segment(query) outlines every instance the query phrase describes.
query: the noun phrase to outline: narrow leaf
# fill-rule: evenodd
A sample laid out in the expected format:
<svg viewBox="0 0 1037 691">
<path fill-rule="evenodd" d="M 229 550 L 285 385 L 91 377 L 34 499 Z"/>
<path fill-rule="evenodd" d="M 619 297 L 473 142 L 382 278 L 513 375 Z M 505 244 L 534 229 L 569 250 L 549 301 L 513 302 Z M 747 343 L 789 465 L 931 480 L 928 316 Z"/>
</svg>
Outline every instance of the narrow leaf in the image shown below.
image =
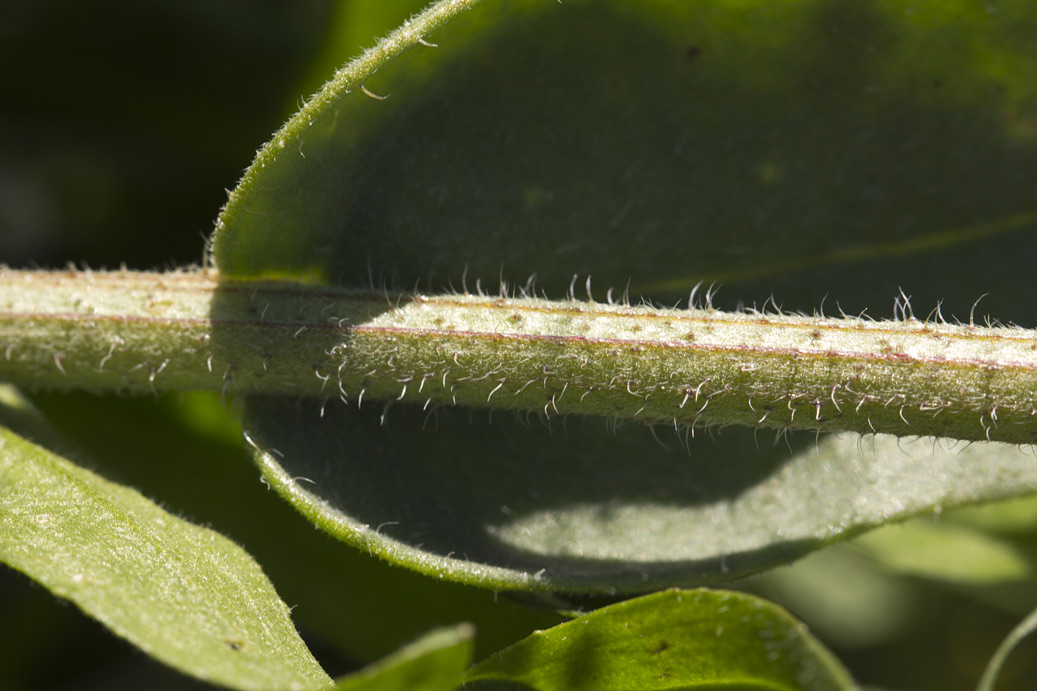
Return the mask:
<svg viewBox="0 0 1037 691">
<path fill-rule="evenodd" d="M 384 659 L 360 671 L 337 681 L 333 691 L 452 691 L 460 686 L 463 672 L 471 665 L 474 629 L 471 625 L 464 624 L 453 627 L 435 630 Z"/>
<path fill-rule="evenodd" d="M 0 413 L 0 434 L 0 560 L 66 599 L 151 656 L 180 671 L 212 683 L 240 689 L 317 689 L 331 683 L 295 632 L 288 610 L 256 563 L 242 549 L 220 535 L 169 514 L 133 490 L 105 480 L 17 434 L 12 428 L 39 430 L 39 422 L 9 388 L 3 388 L 5 403 Z"/>
<path fill-rule="evenodd" d="M 856 689 L 846 670 L 783 609 L 755 597 L 733 592 L 698 590 L 657 593 L 600 609 L 577 619 L 533 635 L 476 665 L 466 675 L 466 681 L 497 680 L 520 682 L 537 691 L 598 691 L 729 688 L 781 691 L 831 691 Z"/>
</svg>

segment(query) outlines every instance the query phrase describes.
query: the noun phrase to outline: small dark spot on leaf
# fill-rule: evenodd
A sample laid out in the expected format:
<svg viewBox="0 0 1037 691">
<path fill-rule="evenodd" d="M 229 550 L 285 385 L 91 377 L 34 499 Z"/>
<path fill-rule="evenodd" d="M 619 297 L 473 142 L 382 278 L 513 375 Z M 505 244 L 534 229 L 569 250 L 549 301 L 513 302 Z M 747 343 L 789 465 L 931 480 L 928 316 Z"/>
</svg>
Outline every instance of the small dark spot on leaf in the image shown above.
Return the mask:
<svg viewBox="0 0 1037 691">
<path fill-rule="evenodd" d="M 695 336 L 694 332 L 688 331 L 690 332 L 685 333 L 682 337 L 683 340 L 691 341 L 695 341 Z M 1034 346 L 1037 347 L 1037 345 Z"/>
<path fill-rule="evenodd" d="M 231 649 L 235 651 L 241 651 L 244 647 L 244 643 L 235 639 L 228 638 L 224 638 L 222 642 L 228 646 Z"/>
<path fill-rule="evenodd" d="M 658 655 L 666 651 L 670 647 L 668 641 L 661 641 L 653 652 L 652 655 Z"/>
<path fill-rule="evenodd" d="M 822 335 L 820 331 L 821 330 L 815 329 L 811 332 L 810 336 L 812 340 L 817 341 L 821 339 Z"/>
<path fill-rule="evenodd" d="M 701 53 L 701 48 L 695 45 L 687 47 L 685 51 L 685 59 L 690 62 L 695 60 L 699 57 Z"/>
</svg>

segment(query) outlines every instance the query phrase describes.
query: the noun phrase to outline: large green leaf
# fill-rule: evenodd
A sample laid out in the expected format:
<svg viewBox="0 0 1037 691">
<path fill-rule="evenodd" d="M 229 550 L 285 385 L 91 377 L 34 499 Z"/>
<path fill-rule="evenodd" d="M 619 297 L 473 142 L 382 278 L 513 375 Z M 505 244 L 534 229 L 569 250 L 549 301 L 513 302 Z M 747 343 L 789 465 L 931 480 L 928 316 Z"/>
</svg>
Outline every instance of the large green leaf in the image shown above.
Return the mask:
<svg viewBox="0 0 1037 691">
<path fill-rule="evenodd" d="M 218 534 L 173 516 L 133 490 L 105 480 L 21 436 L 15 428 L 38 438 L 45 436 L 43 425 L 9 387 L 4 387 L 0 421 L 0 561 L 36 580 L 56 595 L 69 600 L 117 634 L 164 663 L 203 680 L 239 689 L 314 689 L 330 685 L 330 681 L 294 630 L 288 610 L 256 563 L 242 549 Z"/>
<path fill-rule="evenodd" d="M 466 675 L 466 681 L 495 680 L 518 682 L 538 691 L 587 691 L 687 689 L 766 689 L 770 691 L 836 691 L 856 688 L 846 671 L 796 620 L 777 606 L 741 593 L 699 590 L 662 592 L 609 606 L 543 632 L 538 632 L 473 667 Z"/>
<path fill-rule="evenodd" d="M 409 289 L 418 281 L 434 290 L 463 283 L 496 289 L 499 278 L 521 285 L 536 271 L 538 286 L 560 297 L 574 274 L 593 275 L 600 296 L 609 285 L 661 300 L 686 294 L 700 279 L 724 281 L 731 299 L 761 304 L 772 293 L 790 309 L 815 309 L 825 294 L 848 310 L 890 304 L 901 287 L 930 307 L 942 298 L 945 313 L 963 316 L 982 293 L 994 292 L 985 306 L 1003 320 L 1034 321 L 1026 300 L 1025 260 L 1037 246 L 1032 182 L 1037 176 L 1037 139 L 1032 125 L 1037 106 L 1037 11 L 1025 0 L 890 3 L 649 1 L 455 0 L 437 4 L 339 73 L 260 153 L 219 219 L 214 257 L 222 272 L 235 276 L 296 276 L 350 285 L 389 281 Z"/>
<path fill-rule="evenodd" d="M 981 293 L 995 292 L 984 305 L 1005 320 L 1034 323 L 1029 260 L 1037 250 L 1033 183 L 1037 176 L 1037 10 L 1022 1 L 890 3 L 641 2 L 572 0 L 457 1 L 437 3 L 341 72 L 262 150 L 219 219 L 213 259 L 229 278 L 292 278 L 333 284 L 472 289 L 527 283 L 560 297 L 575 275 L 593 275 L 599 297 L 612 285 L 661 301 L 673 300 L 701 280 L 724 280 L 729 299 L 762 306 L 771 295 L 787 309 L 816 310 L 826 297 L 848 311 L 891 302 L 898 289 L 964 318 Z M 244 418 L 265 476 L 318 525 L 354 545 L 437 577 L 493 587 L 609 591 L 720 581 L 793 559 L 835 539 L 926 510 L 1024 493 L 1037 488 L 1028 462 L 1006 446 L 975 447 L 960 455 L 922 442 L 900 448 L 891 440 L 830 439 L 793 438 L 791 450 L 757 449 L 752 434 L 726 431 L 717 444 L 628 425 L 611 435 L 603 421 L 555 420 L 549 432 L 500 415 L 491 426 L 464 411 L 346 410 L 332 403 L 253 399 Z"/>
</svg>

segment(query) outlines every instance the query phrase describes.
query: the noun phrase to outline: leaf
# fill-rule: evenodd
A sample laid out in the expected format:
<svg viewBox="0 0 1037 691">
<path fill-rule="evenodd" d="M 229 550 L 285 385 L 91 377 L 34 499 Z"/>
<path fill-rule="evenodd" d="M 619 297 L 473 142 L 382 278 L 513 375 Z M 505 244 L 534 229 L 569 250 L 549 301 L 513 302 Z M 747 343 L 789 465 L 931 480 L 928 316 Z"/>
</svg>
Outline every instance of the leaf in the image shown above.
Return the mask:
<svg viewBox="0 0 1037 691">
<path fill-rule="evenodd" d="M 983 305 L 1002 319 L 1034 323 L 1029 260 L 1037 251 L 1032 181 L 1037 178 L 1037 47 L 1033 4 L 1005 1 L 982 8 L 966 2 L 922 2 L 907 11 L 896 4 L 608 2 L 438 2 L 336 75 L 260 152 L 218 220 L 213 260 L 228 279 L 289 279 L 337 285 L 483 291 L 505 283 L 558 296 L 569 292 L 577 274 L 591 299 L 628 284 L 632 294 L 671 304 L 701 280 L 724 282 L 729 306 L 779 304 L 790 310 L 844 309 L 850 312 L 891 301 L 900 288 L 918 304 L 966 317 L 982 293 L 995 292 Z M 359 548 L 443 579 L 498 588 L 608 592 L 720 582 L 796 558 L 840 538 L 928 510 L 1022 494 L 1037 488 L 1027 464 L 1006 447 L 971 448 L 962 455 L 878 438 L 858 452 L 856 439 L 793 438 L 794 452 L 757 448 L 750 432 L 725 431 L 718 444 L 629 425 L 614 433 L 604 420 L 493 420 L 443 408 L 426 414 L 404 406 L 347 411 L 333 403 L 269 399 L 248 400 L 245 421 L 265 477 L 317 525 Z M 219 360 L 234 361 L 230 347 L 213 339 Z"/>
<path fill-rule="evenodd" d="M 1021 498 L 963 509 L 949 516 L 953 521 L 997 535 L 1012 537 L 1018 536 L 1024 538 L 1037 530 L 1037 496 L 1029 496 Z"/>
<path fill-rule="evenodd" d="M 295 632 L 288 610 L 256 563 L 240 548 L 213 531 L 195 526 L 166 512 L 131 489 L 107 481 L 17 434 L 14 429 L 26 429 L 38 438 L 42 422 L 9 387 L 3 387 L 0 435 L 0 560 L 35 580 L 59 597 L 65 598 L 149 655 L 182 672 L 210 682 L 241 689 L 314 689 L 331 683 Z"/>
<path fill-rule="evenodd" d="M 460 686 L 462 674 L 471 664 L 474 629 L 469 625 L 463 624 L 454 627 L 435 630 L 367 668 L 337 681 L 334 691 L 452 691 Z"/>
<path fill-rule="evenodd" d="M 923 623 L 936 627 L 942 626 L 932 618 L 921 614 L 927 607 L 926 598 L 918 596 L 921 585 L 889 573 L 852 549 L 853 540 L 812 554 L 792 565 L 772 570 L 755 577 L 744 585 L 752 592 L 793 611 L 809 628 L 814 635 L 845 653 L 847 649 L 877 648 L 883 644 L 925 634 L 911 628 Z M 910 686 L 906 679 L 895 674 L 897 681 Z"/>
<path fill-rule="evenodd" d="M 855 547 L 887 568 L 907 574 L 967 585 L 1006 583 L 1033 580 L 1032 557 L 1028 556 L 1022 546 L 966 526 L 919 520 L 859 537 L 852 543 Z"/>
<path fill-rule="evenodd" d="M 980 294 L 993 293 L 982 305 L 1003 320 L 1034 323 L 1025 258 L 1037 251 L 1032 181 L 1037 175 L 1037 140 L 1032 125 L 1037 106 L 1037 11 L 1024 0 L 994 2 L 988 11 L 964 0 L 900 5 L 742 2 L 689 3 L 612 1 L 437 2 L 339 73 L 264 147 L 227 203 L 214 236 L 214 260 L 230 277 L 296 277 L 351 286 L 388 283 L 407 289 L 496 288 L 501 279 L 520 287 L 536 272 L 536 287 L 559 298 L 576 275 L 591 276 L 599 300 L 608 287 L 672 304 L 701 280 L 724 282 L 728 303 L 763 304 L 771 295 L 788 309 L 815 310 L 824 297 L 851 313 L 890 303 L 901 287 L 928 311 L 942 299 L 944 314 L 965 317 Z"/>
<path fill-rule="evenodd" d="M 596 610 L 575 620 L 532 635 L 473 667 L 466 675 L 466 682 L 497 680 L 520 682 L 537 691 L 585 691 L 726 688 L 813 691 L 857 688 L 841 665 L 783 609 L 752 596 L 733 592 L 700 590 L 661 592 Z"/>
<path fill-rule="evenodd" d="M 873 527 L 932 510 L 1037 491 L 1037 467 L 1014 447 L 988 443 L 954 450 L 930 441 L 900 442 L 891 437 L 832 436 L 815 442 L 813 435 L 790 436 L 791 447 L 754 442 L 753 435 L 730 429 L 685 451 L 677 434 L 630 423 L 612 432 L 594 418 L 569 418 L 546 427 L 502 413 L 493 417 L 445 408 L 430 414 L 409 406 L 346 409 L 342 404 L 259 398 L 249 400 L 244 421 L 258 465 L 270 485 L 320 528 L 363 550 L 439 578 L 496 589 L 628 592 L 671 586 L 721 583 L 783 563 Z"/>
</svg>

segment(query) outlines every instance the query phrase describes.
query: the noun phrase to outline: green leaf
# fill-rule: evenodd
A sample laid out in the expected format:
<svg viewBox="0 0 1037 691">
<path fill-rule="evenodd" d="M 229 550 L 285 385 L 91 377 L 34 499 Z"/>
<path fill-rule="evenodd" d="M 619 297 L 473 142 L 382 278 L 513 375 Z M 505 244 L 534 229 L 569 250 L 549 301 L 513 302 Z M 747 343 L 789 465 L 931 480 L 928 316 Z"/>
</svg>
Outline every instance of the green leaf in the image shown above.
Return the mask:
<svg viewBox="0 0 1037 691">
<path fill-rule="evenodd" d="M 795 620 L 778 606 L 745 594 L 720 591 L 667 591 L 623 602 L 590 613 L 575 620 L 532 635 L 473 667 L 466 675 L 466 681 L 495 680 L 518 682 L 538 691 L 600 691 L 638 689 L 759 689 L 797 691 L 843 690 L 856 688 L 845 669 Z"/>
<path fill-rule="evenodd" d="M 980 585 L 1033 580 L 1033 560 L 1024 550 L 1022 546 L 967 526 L 928 520 L 917 520 L 898 526 L 892 526 L 855 539 L 853 546 L 889 569 L 903 573 L 966 585 Z"/>
<path fill-rule="evenodd" d="M 433 631 L 382 660 L 365 669 L 337 681 L 334 691 L 452 691 L 460 686 L 463 671 L 471 664 L 474 630 L 471 625 L 464 624 Z"/>
<path fill-rule="evenodd" d="M 991 504 L 982 505 L 956 511 L 948 517 L 953 521 L 997 535 L 1026 538 L 1037 530 L 1037 495 L 1033 495 Z"/>
<path fill-rule="evenodd" d="M 213 257 L 225 276 L 289 276 L 352 286 L 389 282 L 404 287 L 496 289 L 500 278 L 520 287 L 536 272 L 536 288 L 561 297 L 575 274 L 592 276 L 599 299 L 610 286 L 665 302 L 683 296 L 700 280 L 724 282 L 729 302 L 761 305 L 772 295 L 788 309 L 815 310 L 826 295 L 849 312 L 889 305 L 901 287 L 928 311 L 943 299 L 943 314 L 965 318 L 979 295 L 993 293 L 983 304 L 1003 321 L 1034 322 L 1025 258 L 1037 251 L 1032 181 L 1037 175 L 1037 46 L 1033 41 L 1037 11 L 1025 0 L 986 3 L 930 0 L 905 8 L 895 3 L 835 4 L 822 0 L 792 3 L 595 0 L 439 1 L 340 72 L 261 151 L 219 218 Z"/>
<path fill-rule="evenodd" d="M 1037 491 L 1037 466 L 1012 446 L 988 443 L 955 450 L 928 441 L 900 442 L 891 437 L 835 436 L 816 441 L 813 435 L 790 436 L 790 447 L 734 430 L 690 440 L 690 453 L 672 428 L 655 430 L 632 424 L 607 432 L 602 422 L 588 417 L 552 421 L 552 428 L 500 413 L 492 418 L 449 408 L 428 413 L 406 405 L 345 410 L 341 404 L 257 398 L 249 400 L 244 421 L 260 468 L 270 485 L 320 528 L 363 550 L 439 578 L 497 589 L 629 592 L 668 586 L 721 583 L 783 563 L 870 528 L 932 510 Z"/>
<path fill-rule="evenodd" d="M 107 481 L 19 435 L 18 429 L 40 438 L 42 422 L 8 386 L 3 388 L 0 435 L 0 561 L 29 576 L 59 597 L 65 598 L 149 655 L 182 672 L 213 683 L 241 689 L 315 689 L 331 683 L 295 632 L 288 610 L 256 563 L 240 548 L 218 534 L 171 515 L 131 489 Z"/>
<path fill-rule="evenodd" d="M 837 648 L 848 649 L 876 648 L 888 642 L 920 634 L 910 629 L 921 622 L 934 623 L 932 619 L 921 614 L 925 609 L 924 599 L 917 596 L 920 586 L 916 583 L 889 573 L 853 550 L 851 541 L 812 554 L 794 564 L 766 572 L 744 584 L 752 593 L 762 596 L 795 612 L 818 638 Z"/>
</svg>

